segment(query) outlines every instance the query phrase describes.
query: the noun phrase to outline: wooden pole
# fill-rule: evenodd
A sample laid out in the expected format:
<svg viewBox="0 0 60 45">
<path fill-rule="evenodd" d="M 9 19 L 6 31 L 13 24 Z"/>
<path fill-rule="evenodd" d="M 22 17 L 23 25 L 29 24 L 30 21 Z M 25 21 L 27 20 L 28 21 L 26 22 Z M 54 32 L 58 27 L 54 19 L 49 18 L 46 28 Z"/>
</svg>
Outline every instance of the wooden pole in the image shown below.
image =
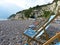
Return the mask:
<svg viewBox="0 0 60 45">
<path fill-rule="evenodd" d="M 44 34 L 47 36 L 45 37 L 47 41 L 48 39 L 49 41 L 49 36 L 44 28 Z"/>
</svg>

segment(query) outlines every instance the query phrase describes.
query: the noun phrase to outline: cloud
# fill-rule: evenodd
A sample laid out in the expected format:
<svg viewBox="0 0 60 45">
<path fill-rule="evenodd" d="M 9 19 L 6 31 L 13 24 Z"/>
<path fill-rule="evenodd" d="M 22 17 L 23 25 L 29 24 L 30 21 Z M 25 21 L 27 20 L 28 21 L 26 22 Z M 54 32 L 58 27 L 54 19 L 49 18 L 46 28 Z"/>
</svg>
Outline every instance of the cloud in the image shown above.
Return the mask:
<svg viewBox="0 0 60 45">
<path fill-rule="evenodd" d="M 38 5 L 41 5 L 52 2 L 54 0 L 0 0 L 0 4 L 7 4 L 5 3 L 9 4 L 8 3 L 14 4 L 25 9 L 31 7 Z"/>
<path fill-rule="evenodd" d="M 6 4 L 10 4 L 8 3 L 13 4 L 14 4 L 18 6 L 19 7 L 21 7 L 25 9 L 25 8 L 29 8 L 27 6 L 28 2 L 25 0 L 2 0 L 4 1 L 0 1 L 0 5 Z"/>
</svg>

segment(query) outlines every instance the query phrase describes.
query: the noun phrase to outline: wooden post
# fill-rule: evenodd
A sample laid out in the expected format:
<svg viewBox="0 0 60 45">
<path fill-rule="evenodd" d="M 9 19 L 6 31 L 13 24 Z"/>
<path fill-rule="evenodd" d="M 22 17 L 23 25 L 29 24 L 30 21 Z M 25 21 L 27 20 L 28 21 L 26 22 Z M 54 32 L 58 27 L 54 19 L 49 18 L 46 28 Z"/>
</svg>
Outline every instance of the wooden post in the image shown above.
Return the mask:
<svg viewBox="0 0 60 45">
<path fill-rule="evenodd" d="M 59 33 L 55 33 L 58 34 L 58 40 L 60 43 L 60 31 Z"/>
<path fill-rule="evenodd" d="M 44 28 L 44 33 L 46 36 L 46 40 L 49 40 L 49 36 Z"/>
<path fill-rule="evenodd" d="M 60 41 L 60 37 L 58 37 L 59 43 Z"/>
<path fill-rule="evenodd" d="M 29 37 L 27 41 L 28 43 L 28 45 L 31 45 L 30 42 L 31 39 Z"/>
</svg>

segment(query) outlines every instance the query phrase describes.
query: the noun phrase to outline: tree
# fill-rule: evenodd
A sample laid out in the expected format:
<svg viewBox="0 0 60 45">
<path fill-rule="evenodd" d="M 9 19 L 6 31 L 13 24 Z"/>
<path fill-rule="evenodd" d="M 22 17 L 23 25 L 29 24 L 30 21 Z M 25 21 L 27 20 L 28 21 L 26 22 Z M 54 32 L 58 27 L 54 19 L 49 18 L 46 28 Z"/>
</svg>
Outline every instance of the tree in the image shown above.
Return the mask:
<svg viewBox="0 0 60 45">
<path fill-rule="evenodd" d="M 32 8 L 30 8 L 24 12 L 25 17 L 28 18 L 29 18 L 32 11 Z"/>
<path fill-rule="evenodd" d="M 46 17 L 50 17 L 50 11 L 45 11 L 44 9 L 43 13 L 44 13 L 43 17 L 48 18 Z"/>
</svg>

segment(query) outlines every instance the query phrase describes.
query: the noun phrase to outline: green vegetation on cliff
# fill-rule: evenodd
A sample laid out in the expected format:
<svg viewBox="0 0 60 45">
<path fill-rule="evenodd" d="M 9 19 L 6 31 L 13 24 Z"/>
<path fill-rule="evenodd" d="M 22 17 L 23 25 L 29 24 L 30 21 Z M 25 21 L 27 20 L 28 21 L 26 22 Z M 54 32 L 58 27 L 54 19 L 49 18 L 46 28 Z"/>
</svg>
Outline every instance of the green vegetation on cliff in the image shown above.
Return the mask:
<svg viewBox="0 0 60 45">
<path fill-rule="evenodd" d="M 51 16 L 49 15 L 51 11 L 49 10 L 47 11 L 42 9 L 43 7 L 46 8 L 47 7 L 48 9 L 47 5 L 48 6 L 54 3 L 55 1 L 56 5 L 54 6 L 57 6 L 57 1 L 59 0 L 55 0 L 51 3 L 47 4 L 39 6 L 40 5 L 34 6 L 36 7 L 31 7 L 28 9 L 23 10 L 18 12 L 15 14 L 12 14 L 9 18 L 8 16 L 9 20 L 11 17 L 15 17 L 16 15 L 17 14 L 18 14 L 22 13 L 22 17 L 23 19 L 25 15 L 26 18 L 31 18 L 29 17 L 34 16 L 34 10 L 38 10 L 40 12 L 41 9 L 43 12 L 43 15 L 40 14 L 38 17 L 46 17 L 44 18 Z M 52 12 L 51 15 L 54 15 L 56 13 Z M 33 14 L 32 15 L 32 13 L 33 13 Z"/>
</svg>

